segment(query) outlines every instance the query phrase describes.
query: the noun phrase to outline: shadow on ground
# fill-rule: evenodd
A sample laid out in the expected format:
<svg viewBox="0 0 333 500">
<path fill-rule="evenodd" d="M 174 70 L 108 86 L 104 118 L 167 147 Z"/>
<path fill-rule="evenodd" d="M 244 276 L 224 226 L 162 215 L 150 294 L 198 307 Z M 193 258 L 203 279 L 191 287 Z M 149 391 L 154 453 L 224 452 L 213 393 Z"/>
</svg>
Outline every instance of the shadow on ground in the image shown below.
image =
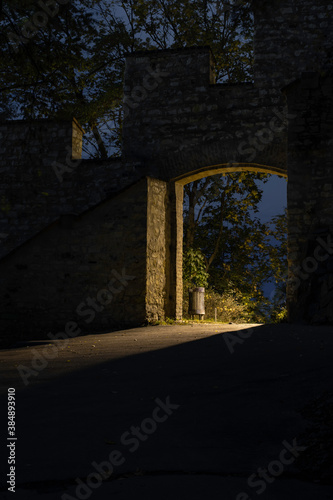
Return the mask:
<svg viewBox="0 0 333 500">
<path fill-rule="evenodd" d="M 74 338 L 52 359 L 43 370 L 36 370 L 38 358 L 43 359 L 43 349 L 50 348 L 41 344 L 2 352 L 2 389 L 15 386 L 17 394 L 17 461 L 16 465 L 17 497 L 26 500 L 32 498 L 58 499 L 78 498 L 79 485 L 94 498 L 129 498 L 135 494 L 136 498 L 200 498 L 205 491 L 210 492 L 209 497 L 234 499 L 244 491 L 243 500 L 256 497 L 259 489 L 258 467 L 266 468 L 278 460 L 286 442 L 292 447 L 294 440 L 306 447 L 307 435 L 313 425 L 310 415 L 301 410 L 321 396 L 323 405 L 332 390 L 332 366 L 333 344 L 332 329 L 285 325 L 277 326 L 260 326 L 248 331 L 220 325 L 205 325 L 198 327 L 155 327 L 116 332 L 105 335 Z M 270 481 L 261 479 L 262 498 L 333 498 L 332 487 L 325 476 L 310 471 L 303 450 L 293 456 L 290 451 L 288 457 L 295 458 L 276 475 L 268 474 Z M 110 478 L 95 486 L 87 486 L 87 480 L 99 464 L 117 456 L 119 465 L 114 465 Z M 36 374 L 28 378 L 29 384 L 24 386 L 15 365 L 31 368 L 34 357 Z M 316 447 L 324 447 L 328 436 L 326 430 L 321 441 L 319 432 L 316 438 Z M 6 446 L 3 438 L 1 447 L 6 471 Z M 2 398 L 2 409 L 6 404 L 5 394 Z M 7 428 L 3 418 L 1 428 Z M 251 485 L 248 478 L 255 475 Z M 314 440 L 308 435 L 312 447 Z"/>
</svg>

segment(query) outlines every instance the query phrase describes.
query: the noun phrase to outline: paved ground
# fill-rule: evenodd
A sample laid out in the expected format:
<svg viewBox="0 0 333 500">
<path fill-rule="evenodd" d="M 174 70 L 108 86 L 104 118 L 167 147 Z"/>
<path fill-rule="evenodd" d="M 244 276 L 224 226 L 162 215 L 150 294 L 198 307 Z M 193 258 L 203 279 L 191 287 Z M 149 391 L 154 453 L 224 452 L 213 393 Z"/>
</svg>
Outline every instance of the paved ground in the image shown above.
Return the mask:
<svg viewBox="0 0 333 500">
<path fill-rule="evenodd" d="M 64 341 L 47 342 L 37 341 L 0 351 L 1 387 L 1 485 L 0 498 L 60 500 L 87 499 L 200 499 L 247 500 L 251 499 L 316 500 L 333 499 L 333 396 L 333 327 L 224 325 L 209 325 L 147 327 L 98 335 L 73 338 L 66 345 Z M 7 440 L 6 409 L 8 387 L 16 388 L 16 441 Z M 6 446 L 7 442 L 15 444 L 16 496 L 7 491 L 9 466 L 7 461 L 11 448 Z"/>
</svg>

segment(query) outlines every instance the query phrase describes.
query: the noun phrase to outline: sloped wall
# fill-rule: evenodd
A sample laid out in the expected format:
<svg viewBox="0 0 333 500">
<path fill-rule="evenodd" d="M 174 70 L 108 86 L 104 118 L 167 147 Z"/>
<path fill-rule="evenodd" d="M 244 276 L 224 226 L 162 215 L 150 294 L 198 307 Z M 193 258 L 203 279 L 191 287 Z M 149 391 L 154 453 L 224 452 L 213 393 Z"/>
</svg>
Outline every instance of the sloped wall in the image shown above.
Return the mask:
<svg viewBox="0 0 333 500">
<path fill-rule="evenodd" d="M 57 121 L 37 120 L 31 122 L 17 121 L 0 123 L 0 258 L 6 255 L 56 221 L 61 215 L 70 214 L 77 215 L 107 198 L 110 193 L 119 191 L 122 187 L 132 182 L 131 171 L 125 172 L 121 160 L 93 161 L 81 159 L 82 130 L 75 121 Z"/>
<path fill-rule="evenodd" d="M 46 338 L 48 333 L 64 332 L 67 326 L 74 322 L 79 330 L 92 332 L 105 331 L 121 326 L 137 325 L 146 321 L 146 307 L 145 298 L 147 271 L 146 266 L 147 234 L 147 179 L 144 179 L 122 193 L 77 217 L 69 215 L 65 216 L 5 258 L 0 261 L 0 299 L 1 303 L 0 330 L 6 338 Z"/>
</svg>

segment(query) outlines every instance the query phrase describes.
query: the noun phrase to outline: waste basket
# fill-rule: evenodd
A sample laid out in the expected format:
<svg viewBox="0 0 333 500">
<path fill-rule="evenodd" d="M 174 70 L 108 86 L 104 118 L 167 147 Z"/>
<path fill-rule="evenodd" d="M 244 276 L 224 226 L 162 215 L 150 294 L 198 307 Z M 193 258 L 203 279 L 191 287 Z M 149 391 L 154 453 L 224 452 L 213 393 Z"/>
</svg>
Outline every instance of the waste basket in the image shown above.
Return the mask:
<svg viewBox="0 0 333 500">
<path fill-rule="evenodd" d="M 189 290 L 189 315 L 193 316 L 194 315 L 199 315 L 199 319 L 201 320 L 204 318 L 205 312 L 205 306 L 204 302 L 205 288 L 203 287 L 198 287 L 190 289 Z"/>
</svg>

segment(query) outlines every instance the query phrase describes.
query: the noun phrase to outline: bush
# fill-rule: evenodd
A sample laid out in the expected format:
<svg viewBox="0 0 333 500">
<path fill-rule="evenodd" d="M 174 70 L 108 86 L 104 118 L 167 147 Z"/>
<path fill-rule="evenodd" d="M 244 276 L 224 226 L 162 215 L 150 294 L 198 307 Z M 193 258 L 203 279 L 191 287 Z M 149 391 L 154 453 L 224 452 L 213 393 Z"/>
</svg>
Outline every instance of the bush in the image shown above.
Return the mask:
<svg viewBox="0 0 333 500">
<path fill-rule="evenodd" d="M 205 319 L 215 320 L 215 308 L 217 311 L 217 320 L 223 322 L 229 323 L 230 322 L 235 322 L 244 323 L 252 321 L 251 313 L 247 304 L 243 302 L 242 296 L 238 293 L 234 291 L 230 291 L 226 292 L 222 295 L 211 289 L 207 289 L 205 293 Z M 184 287 L 183 308 L 183 312 L 184 318 L 189 318 L 188 310 L 189 304 L 189 300 L 188 287 Z"/>
<path fill-rule="evenodd" d="M 287 323 L 288 321 L 288 319 L 287 308 L 285 307 L 282 308 L 273 310 L 271 314 L 271 322 L 276 323 Z"/>
</svg>

